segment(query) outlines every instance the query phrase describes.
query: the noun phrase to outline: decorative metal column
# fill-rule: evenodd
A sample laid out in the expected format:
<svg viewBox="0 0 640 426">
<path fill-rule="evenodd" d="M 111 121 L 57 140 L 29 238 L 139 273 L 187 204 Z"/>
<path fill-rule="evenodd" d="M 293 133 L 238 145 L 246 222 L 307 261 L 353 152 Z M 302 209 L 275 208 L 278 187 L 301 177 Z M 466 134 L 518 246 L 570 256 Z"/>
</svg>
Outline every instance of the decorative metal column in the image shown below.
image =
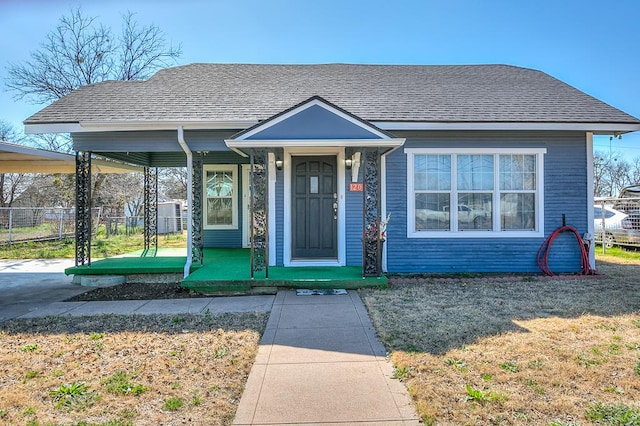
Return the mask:
<svg viewBox="0 0 640 426">
<path fill-rule="evenodd" d="M 364 181 L 363 204 L 363 222 L 364 226 L 363 235 L 363 276 L 368 277 L 376 276 L 380 277 L 382 273 L 382 264 L 381 260 L 382 248 L 382 242 L 380 238 L 380 157 L 379 150 L 375 149 L 368 149 L 363 152 L 364 158 Z"/>
<path fill-rule="evenodd" d="M 158 236 L 157 219 L 158 207 L 157 203 L 158 199 L 158 168 L 145 167 L 144 170 L 144 250 L 143 255 L 146 255 L 150 249 L 157 253 L 158 243 Z"/>
<path fill-rule="evenodd" d="M 250 189 L 251 193 L 250 208 L 250 240 L 251 278 L 254 279 L 256 272 L 265 271 L 265 278 L 268 278 L 268 172 L 267 167 L 268 163 L 267 152 L 263 150 L 253 150 L 250 155 Z"/>
<path fill-rule="evenodd" d="M 203 184 L 203 155 L 201 151 L 193 154 L 192 189 L 192 197 L 193 201 L 192 210 L 192 263 L 197 263 L 202 265 L 203 261 L 203 250 L 204 246 L 203 239 Z"/>
<path fill-rule="evenodd" d="M 75 176 L 76 190 L 76 217 L 75 238 L 75 266 L 86 265 L 90 266 L 91 262 L 91 210 L 91 152 L 76 152 L 76 172 Z"/>
</svg>

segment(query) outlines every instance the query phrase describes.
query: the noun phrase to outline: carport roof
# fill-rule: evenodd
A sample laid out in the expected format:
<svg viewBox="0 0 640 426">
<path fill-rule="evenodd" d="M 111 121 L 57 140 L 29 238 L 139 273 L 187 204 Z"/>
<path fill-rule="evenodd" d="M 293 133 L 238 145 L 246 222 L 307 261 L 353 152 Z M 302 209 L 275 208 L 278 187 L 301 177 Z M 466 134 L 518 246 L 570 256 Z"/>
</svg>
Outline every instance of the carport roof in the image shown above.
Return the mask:
<svg viewBox="0 0 640 426">
<path fill-rule="evenodd" d="M 6 142 L 0 142 L 0 173 L 75 173 L 75 156 L 67 154 L 29 147 Z M 92 171 L 102 173 L 125 173 L 139 171 L 143 171 L 140 167 L 122 163 L 98 159 L 92 159 Z"/>
</svg>

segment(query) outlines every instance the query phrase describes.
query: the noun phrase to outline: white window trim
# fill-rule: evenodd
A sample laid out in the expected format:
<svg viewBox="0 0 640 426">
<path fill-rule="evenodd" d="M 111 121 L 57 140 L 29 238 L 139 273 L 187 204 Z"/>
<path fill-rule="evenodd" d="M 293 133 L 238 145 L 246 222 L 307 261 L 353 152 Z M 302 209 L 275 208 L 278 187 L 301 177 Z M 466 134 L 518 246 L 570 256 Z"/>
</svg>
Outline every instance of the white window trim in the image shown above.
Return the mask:
<svg viewBox="0 0 640 426">
<path fill-rule="evenodd" d="M 405 148 L 404 151 L 407 156 L 407 238 L 544 238 L 544 154 L 546 154 L 546 148 Z M 460 155 L 473 154 L 498 155 L 502 154 L 527 155 L 536 155 L 536 182 L 535 215 L 536 231 L 511 231 L 507 230 L 487 231 L 441 231 L 415 231 L 415 200 L 414 177 L 414 155 L 441 154 L 449 155 L 456 154 Z M 494 229 L 499 229 L 499 200 L 494 200 L 494 206 L 498 206 L 493 212 Z M 498 195 L 502 192 L 498 186 L 491 192 Z M 454 178 L 452 184 L 456 183 Z"/>
<path fill-rule="evenodd" d="M 223 165 L 218 164 L 214 165 L 203 165 L 203 207 L 202 205 L 203 212 L 203 229 L 208 230 L 234 230 L 238 229 L 238 169 L 238 165 L 234 164 L 229 164 Z M 206 179 L 208 171 L 227 171 L 232 170 L 233 187 L 232 208 L 232 224 L 228 225 L 211 225 L 207 223 L 207 183 Z"/>
</svg>

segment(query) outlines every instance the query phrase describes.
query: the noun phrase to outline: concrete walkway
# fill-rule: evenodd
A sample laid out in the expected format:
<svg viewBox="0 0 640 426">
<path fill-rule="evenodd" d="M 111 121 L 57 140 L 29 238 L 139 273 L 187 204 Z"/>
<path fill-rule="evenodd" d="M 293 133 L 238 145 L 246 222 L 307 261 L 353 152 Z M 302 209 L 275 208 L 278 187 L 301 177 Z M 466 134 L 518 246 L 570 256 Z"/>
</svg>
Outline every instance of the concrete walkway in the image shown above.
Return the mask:
<svg viewBox="0 0 640 426">
<path fill-rule="evenodd" d="M 349 290 L 348 295 L 314 296 L 298 296 L 292 291 L 280 291 L 277 295 L 258 353 L 256 361 L 252 369 L 234 421 L 235 425 L 314 424 L 361 424 L 374 425 L 419 424 L 414 407 L 403 384 L 391 378 L 393 370 L 390 362 L 386 359 L 384 348 L 377 338 L 365 308 L 357 292 Z"/>
</svg>

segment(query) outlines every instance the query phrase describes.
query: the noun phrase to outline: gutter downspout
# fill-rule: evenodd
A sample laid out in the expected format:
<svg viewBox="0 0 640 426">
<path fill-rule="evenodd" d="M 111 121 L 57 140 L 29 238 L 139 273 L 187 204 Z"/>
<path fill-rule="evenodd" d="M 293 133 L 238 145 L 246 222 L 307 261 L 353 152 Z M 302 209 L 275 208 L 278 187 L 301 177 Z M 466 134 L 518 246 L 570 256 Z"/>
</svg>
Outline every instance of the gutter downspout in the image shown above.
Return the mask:
<svg viewBox="0 0 640 426">
<path fill-rule="evenodd" d="M 192 262 L 192 246 L 193 212 L 192 208 L 193 198 L 193 159 L 192 152 L 184 139 L 184 131 L 182 126 L 178 126 L 177 133 L 178 142 L 185 153 L 187 158 L 187 230 L 188 234 L 187 239 L 187 257 L 183 273 L 183 277 L 185 278 L 189 275 Z"/>
</svg>

